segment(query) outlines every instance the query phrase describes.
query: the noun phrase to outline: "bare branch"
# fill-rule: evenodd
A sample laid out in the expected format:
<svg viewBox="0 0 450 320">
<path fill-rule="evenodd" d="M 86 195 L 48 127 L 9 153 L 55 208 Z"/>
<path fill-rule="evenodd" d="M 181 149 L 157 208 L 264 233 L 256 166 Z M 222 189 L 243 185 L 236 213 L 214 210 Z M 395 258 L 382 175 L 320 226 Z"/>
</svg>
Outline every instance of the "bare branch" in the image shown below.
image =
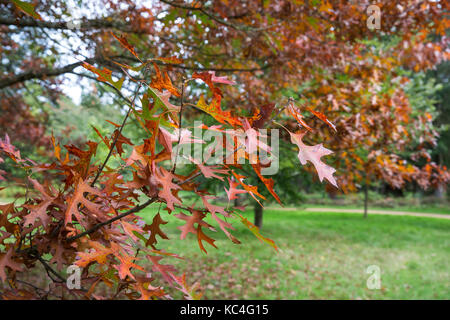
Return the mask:
<svg viewBox="0 0 450 320">
<path fill-rule="evenodd" d="M 23 27 L 44 28 L 58 30 L 73 30 L 68 26 L 68 22 L 64 21 L 42 21 L 30 19 L 23 19 L 17 20 L 13 18 L 7 17 L 0 17 L 0 25 Z M 130 24 L 123 23 L 116 20 L 109 20 L 107 18 L 103 19 L 99 19 L 83 20 L 80 24 L 80 30 L 103 29 L 116 29 L 125 32 L 141 34 L 147 34 L 146 30 L 133 29 Z"/>
<path fill-rule="evenodd" d="M 75 69 L 83 64 L 83 60 L 79 62 L 73 63 L 60 68 L 48 68 L 34 71 L 30 71 L 17 75 L 13 76 L 9 76 L 2 79 L 0 79 L 0 89 L 7 87 L 33 79 L 43 79 L 48 77 L 52 77 L 64 74 L 69 73 Z M 91 64 L 97 61 L 97 59 L 88 59 L 84 61 Z"/>
</svg>

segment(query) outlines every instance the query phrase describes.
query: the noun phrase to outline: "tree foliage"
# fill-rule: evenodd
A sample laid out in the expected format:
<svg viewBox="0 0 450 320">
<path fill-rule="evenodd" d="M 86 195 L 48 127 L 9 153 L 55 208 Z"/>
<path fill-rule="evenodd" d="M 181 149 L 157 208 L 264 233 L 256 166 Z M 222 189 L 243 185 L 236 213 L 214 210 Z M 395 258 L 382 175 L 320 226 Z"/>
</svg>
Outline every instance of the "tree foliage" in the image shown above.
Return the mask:
<svg viewBox="0 0 450 320">
<path fill-rule="evenodd" d="M 445 13 L 447 2 L 411 2 L 406 6 L 394 1 L 381 1 L 382 29 L 371 31 L 366 27 L 368 1 L 248 1 L 226 0 L 200 1 L 154 1 L 151 7 L 129 0 L 74 1 L 82 8 L 93 7 L 89 16 L 75 15 L 68 1 L 38 1 L 34 4 L 15 0 L 1 2 L 2 63 L 0 83 L 2 104 L 0 162 L 8 158 L 24 173 L 27 190 L 24 204 L 14 203 L 0 205 L 0 278 L 12 287 L 1 294 L 3 299 L 73 295 L 77 297 L 98 299 L 124 297 L 135 299 L 169 298 L 163 286 L 178 288 L 188 298 L 199 298 L 196 285 L 164 260 L 183 258 L 179 254 L 163 250 L 166 236 L 164 215 L 171 214 L 183 221 L 179 238 L 193 234 L 204 252 L 215 246 L 211 233 L 219 229 L 235 244 L 241 243 L 232 233 L 234 228 L 229 219 L 240 222 L 264 242 L 277 249 L 275 242 L 265 236 L 234 207 L 217 205 L 217 196 L 204 187 L 208 180 L 223 183 L 229 202 L 238 194 L 245 194 L 259 202 L 269 196 L 281 203 L 275 180 L 261 173 L 266 165 L 257 161 L 247 168 L 236 161 L 212 164 L 187 157 L 188 166 L 177 166 L 180 147 L 186 144 L 202 145 L 206 142 L 193 133 L 197 129 L 216 132 L 235 140 L 235 146 L 227 146 L 227 159 L 250 160 L 258 153 L 271 151 L 267 145 L 255 143 L 261 135 L 258 129 L 281 128 L 282 138 L 298 156 L 299 164 L 329 183 L 328 188 L 342 187 L 344 191 L 354 191 L 362 172 L 373 174 L 398 187 L 409 179 L 415 179 L 425 186 L 448 177 L 448 172 L 431 161 L 426 148 L 437 139 L 432 123 L 433 115 L 426 112 L 412 113 L 400 69 L 425 70 L 448 58 Z M 125 106 L 120 122 L 108 121 L 109 132 L 93 127 L 98 138 L 80 143 L 68 143 L 62 146 L 54 136 L 44 136 L 46 112 L 32 114 L 24 96 L 43 98 L 48 106 L 56 102 L 64 85 L 64 74 L 99 83 L 111 98 Z M 41 265 L 53 281 L 47 291 L 21 280 L 21 275 L 37 265 Z M 17 149 L 16 142 L 47 145 L 52 154 L 48 161 L 34 161 Z M 69 289 L 61 270 L 74 264 L 83 268 L 81 289 Z M 406 150 L 420 133 L 421 141 L 412 155 L 428 159 L 423 167 L 407 164 L 398 151 Z M 160 208 L 149 225 L 137 214 L 151 204 Z M 114 288 L 106 295 L 99 295 L 96 289 L 99 284 Z M 100 160 L 95 156 L 100 145 L 106 146 L 107 154 Z M 189 194 L 198 201 L 188 205 L 181 194 Z M 0 180 L 14 181 L 7 172 L 0 171 Z M 134 129 L 143 133 L 132 137 L 126 133 Z M 322 145 L 321 140 L 332 147 L 336 154 L 331 158 L 332 151 Z M 202 126 L 192 126 L 194 119 L 203 119 Z M 211 158 L 218 152 L 204 147 Z M 245 132 L 245 140 L 238 139 Z"/>
</svg>

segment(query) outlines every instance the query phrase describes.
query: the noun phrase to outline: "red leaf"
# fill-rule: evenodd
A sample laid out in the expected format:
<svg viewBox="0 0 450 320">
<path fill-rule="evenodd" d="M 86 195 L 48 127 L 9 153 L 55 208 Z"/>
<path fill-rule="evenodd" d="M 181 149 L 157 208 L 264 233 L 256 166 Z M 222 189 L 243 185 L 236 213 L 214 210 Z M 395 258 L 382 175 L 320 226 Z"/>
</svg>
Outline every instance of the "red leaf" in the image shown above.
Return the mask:
<svg viewBox="0 0 450 320">
<path fill-rule="evenodd" d="M 197 210 L 190 208 L 191 215 L 187 215 L 181 212 L 174 216 L 178 218 L 187 222 L 182 226 L 177 227 L 181 232 L 180 239 L 184 239 L 187 235 L 189 233 L 197 234 L 195 225 L 197 222 L 197 225 L 201 225 L 210 229 L 211 230 L 215 230 L 213 227 L 204 221 L 203 220 L 206 216 L 206 214 L 198 210 Z"/>
<path fill-rule="evenodd" d="M 14 251 L 13 247 L 11 247 L 6 254 L 0 254 L 0 278 L 4 283 L 7 279 L 7 276 L 5 270 L 6 266 L 7 267 L 12 270 L 17 271 L 22 271 L 22 266 L 11 258 Z"/>
<path fill-rule="evenodd" d="M 241 184 L 234 180 L 234 177 L 230 178 L 232 179 L 228 178 L 229 185 L 230 183 L 230 187 L 227 191 L 226 187 L 224 187 L 229 201 L 236 199 L 238 199 L 237 194 L 246 193 L 248 192 L 245 190 L 237 189 L 237 187 Z"/>
<path fill-rule="evenodd" d="M 169 239 L 167 235 L 161 230 L 160 225 L 163 224 L 167 224 L 167 221 L 165 221 L 161 218 L 159 213 L 157 213 L 154 217 L 151 225 L 144 227 L 145 232 L 146 231 L 151 231 L 150 236 L 146 243 L 146 246 L 151 245 L 155 249 L 154 244 L 158 243 L 157 242 L 156 237 L 157 235 L 161 237 L 163 239 Z"/>
<path fill-rule="evenodd" d="M 47 213 L 47 207 L 52 203 L 55 198 L 47 193 L 42 185 L 36 180 L 29 178 L 30 181 L 33 185 L 35 189 L 39 191 L 42 196 L 42 200 L 39 204 L 35 205 L 27 205 L 23 206 L 31 211 L 26 217 L 25 215 L 24 226 L 28 226 L 30 224 L 34 224 L 36 219 L 40 219 L 44 227 L 50 222 L 50 217 Z"/>
<path fill-rule="evenodd" d="M 93 214 L 99 214 L 100 209 L 101 205 L 93 203 L 85 198 L 84 195 L 86 193 L 94 194 L 98 196 L 103 195 L 100 191 L 90 186 L 86 183 L 80 178 L 76 187 L 75 188 L 75 192 L 69 200 L 67 209 L 65 213 L 65 226 L 72 221 L 72 216 L 75 216 L 76 220 L 82 224 L 84 224 L 84 219 L 82 219 L 81 214 L 78 208 L 79 205 L 82 205 Z"/>
<path fill-rule="evenodd" d="M 163 188 L 160 190 L 158 195 L 166 201 L 167 206 L 170 210 L 174 210 L 174 203 L 181 205 L 181 201 L 172 193 L 172 190 L 178 190 L 182 188 L 176 184 L 172 182 L 174 175 L 162 167 L 160 169 L 160 173 L 156 172 L 156 178 Z"/>
</svg>

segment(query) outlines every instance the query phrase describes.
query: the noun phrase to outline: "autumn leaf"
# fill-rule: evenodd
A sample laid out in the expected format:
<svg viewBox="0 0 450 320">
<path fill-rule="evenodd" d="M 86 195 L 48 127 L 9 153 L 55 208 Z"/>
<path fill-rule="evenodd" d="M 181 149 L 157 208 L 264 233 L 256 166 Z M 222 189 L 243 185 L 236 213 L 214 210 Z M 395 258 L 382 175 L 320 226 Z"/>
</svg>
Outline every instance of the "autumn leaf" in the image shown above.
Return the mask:
<svg viewBox="0 0 450 320">
<path fill-rule="evenodd" d="M 21 162 L 23 161 L 20 154 L 20 151 L 18 150 L 12 145 L 9 137 L 8 134 L 5 134 L 5 138 L 4 139 L 0 139 L 0 151 L 2 151 L 6 153 L 13 161 L 17 162 Z"/>
<path fill-rule="evenodd" d="M 220 180 L 222 181 L 225 179 L 221 176 L 217 175 L 218 174 L 227 174 L 228 170 L 227 169 L 223 169 L 223 166 L 219 165 L 212 165 L 208 166 L 190 156 L 187 158 L 198 167 L 202 173 L 205 178 L 215 178 Z M 205 159 L 206 163 L 207 159 Z"/>
<path fill-rule="evenodd" d="M 232 85 L 236 85 L 236 82 L 232 81 L 234 80 L 230 80 L 225 76 L 218 77 L 215 75 L 215 71 L 209 71 L 209 72 L 211 75 L 211 81 L 214 83 L 219 83 Z"/>
<path fill-rule="evenodd" d="M 169 92 L 177 97 L 181 96 L 177 88 L 174 87 L 166 71 L 165 70 L 163 74 L 159 69 L 159 67 L 155 64 L 154 63 L 154 68 L 156 73 L 154 77 L 152 79 L 150 85 L 151 87 L 156 89 L 162 92 L 165 90 L 169 91 Z"/>
<path fill-rule="evenodd" d="M 173 277 L 170 275 L 174 272 L 176 272 L 176 268 L 171 265 L 164 265 L 159 263 L 159 261 L 164 258 L 150 255 L 147 255 L 147 258 L 152 262 L 153 266 L 152 265 L 152 270 L 156 272 L 159 272 L 162 276 L 169 284 L 173 284 Z"/>
<path fill-rule="evenodd" d="M 213 219 L 219 223 L 219 226 L 221 229 L 225 234 L 232 242 L 236 244 L 240 244 L 241 242 L 228 231 L 228 229 L 235 230 L 235 228 L 229 223 L 219 218 L 219 217 L 216 213 L 212 212 L 211 215 Z"/>
<path fill-rule="evenodd" d="M 74 216 L 77 221 L 83 224 L 85 223 L 81 216 L 81 212 L 79 210 L 79 205 L 84 206 L 91 214 L 95 215 L 99 215 L 100 211 L 101 205 L 95 203 L 90 201 L 85 198 L 84 194 L 91 194 L 99 196 L 102 196 L 102 193 L 98 190 L 92 187 L 80 178 L 75 188 L 75 191 L 68 201 L 68 205 L 67 209 L 65 213 L 65 220 L 64 225 L 66 225 L 72 221 L 72 216 Z"/>
<path fill-rule="evenodd" d="M 237 213 L 235 213 L 241 220 L 242 223 L 257 237 L 260 241 L 268 244 L 273 247 L 276 251 L 278 251 L 278 247 L 276 245 L 274 241 L 261 235 L 260 232 L 259 228 L 253 224 L 244 217 L 241 215 Z"/>
<path fill-rule="evenodd" d="M 88 70 L 98 75 L 97 80 L 100 81 L 109 83 L 119 90 L 121 89 L 124 79 L 124 78 L 118 79 L 120 80 L 114 81 L 112 78 L 112 71 L 104 67 L 101 69 L 99 69 L 90 64 L 86 62 L 82 62 L 82 66 Z"/>
<path fill-rule="evenodd" d="M 56 198 L 50 195 L 49 195 L 42 185 L 38 181 L 34 179 L 29 178 L 29 180 L 32 184 L 34 188 L 40 192 L 42 199 L 39 204 L 33 205 L 28 204 L 24 206 L 31 211 L 25 218 L 24 222 L 24 226 L 28 226 L 30 224 L 34 224 L 36 219 L 40 219 L 44 227 L 47 226 L 51 219 L 51 218 L 47 213 L 47 209 L 52 203 Z"/>
<path fill-rule="evenodd" d="M 163 57 L 153 58 L 149 61 L 160 61 L 164 63 L 171 64 L 179 64 L 183 63 L 183 59 L 177 58 L 173 56 L 174 57 Z"/>
<path fill-rule="evenodd" d="M 207 104 L 203 95 L 201 95 L 199 100 L 196 105 L 197 108 L 207 113 L 213 117 L 218 121 L 223 124 L 228 123 L 233 126 L 241 124 L 241 122 L 236 118 L 232 116 L 230 111 L 222 111 L 221 106 L 222 93 L 220 89 L 215 87 L 213 82 L 213 74 L 206 72 L 201 73 L 194 73 L 192 76 L 193 79 L 200 79 L 204 81 L 209 87 L 212 93 L 213 98 L 210 104 Z M 215 80 L 219 79 L 220 78 L 215 77 Z M 223 78 L 222 81 L 226 81 Z"/>
<path fill-rule="evenodd" d="M 293 103 L 290 103 L 287 108 L 287 112 L 293 116 L 297 121 L 300 125 L 307 129 L 307 130 L 312 131 L 312 128 L 302 119 L 304 118 L 300 111 L 297 107 L 295 107 Z"/>
<path fill-rule="evenodd" d="M 162 168 L 159 170 L 161 171 L 156 173 L 156 178 L 159 184 L 161 184 L 162 188 L 159 192 L 159 196 L 167 202 L 167 206 L 170 210 L 174 210 L 174 204 L 181 205 L 181 201 L 172 193 L 172 190 L 176 191 L 182 188 L 176 184 L 172 182 L 174 177 L 172 173 L 168 172 L 166 169 Z"/>
<path fill-rule="evenodd" d="M 124 256 L 117 254 L 115 255 L 121 264 L 112 266 L 117 270 L 118 270 L 118 274 L 120 279 L 125 279 L 127 276 L 134 280 L 136 280 L 134 276 L 131 272 L 131 268 L 133 268 L 139 270 L 144 271 L 144 268 L 134 263 L 134 261 L 138 259 L 136 258 L 128 255 Z"/>
<path fill-rule="evenodd" d="M 197 233 L 196 229 L 195 224 L 208 228 L 213 231 L 215 231 L 215 229 L 210 225 L 204 221 L 203 220 L 206 216 L 206 214 L 201 211 L 193 209 L 194 208 L 189 208 L 191 215 L 187 215 L 181 212 L 175 215 L 178 219 L 184 220 L 186 223 L 182 226 L 177 227 L 180 231 L 181 229 L 180 239 L 185 239 L 188 233 L 192 233 L 195 234 Z"/>
<path fill-rule="evenodd" d="M 226 187 L 224 187 L 226 193 L 229 201 L 236 199 L 238 199 L 237 193 L 238 194 L 247 193 L 247 191 L 246 190 L 238 189 L 236 188 L 241 185 L 241 184 L 234 179 L 234 177 L 230 178 L 232 179 L 228 178 L 229 185 L 230 185 L 229 189 L 226 189 Z"/>
<path fill-rule="evenodd" d="M 112 140 L 117 142 L 116 143 L 115 146 L 119 155 L 123 155 L 121 154 L 124 153 L 123 146 L 123 144 L 127 144 L 128 145 L 133 146 L 133 144 L 130 139 L 129 139 L 122 135 L 120 131 L 117 128 L 112 135 Z"/>
<path fill-rule="evenodd" d="M 139 300 L 151 300 L 152 298 L 156 298 L 165 296 L 166 294 L 162 288 L 157 287 L 153 287 L 150 283 L 152 279 L 136 276 L 136 282 L 133 286 L 136 290 L 141 296 L 140 296 Z"/>
<path fill-rule="evenodd" d="M 210 115 L 218 121 L 223 124 L 228 123 L 233 126 L 239 125 L 241 122 L 237 119 L 232 116 L 230 111 L 223 111 L 220 106 L 221 97 L 218 95 L 214 96 L 212 101 L 208 106 L 203 95 L 201 95 L 196 105 L 197 108 L 205 112 Z"/>
<path fill-rule="evenodd" d="M 266 178 L 262 175 L 261 170 L 261 165 L 258 160 L 258 163 L 256 164 L 252 164 L 252 166 L 255 172 L 258 176 L 262 182 L 263 182 L 267 189 L 277 201 L 280 205 L 282 205 L 281 200 L 274 190 L 274 184 L 275 184 L 274 180 L 270 178 Z"/>
<path fill-rule="evenodd" d="M 208 211 L 213 214 L 214 213 L 219 213 L 226 217 L 230 217 L 231 215 L 225 211 L 225 208 L 217 205 L 215 205 L 209 202 L 208 200 L 213 200 L 218 198 L 216 196 L 204 195 L 199 196 L 201 197 L 203 204 Z"/>
<path fill-rule="evenodd" d="M 318 118 L 325 122 L 325 123 L 333 129 L 334 129 L 335 132 L 337 132 L 337 130 L 334 124 L 330 122 L 326 116 L 322 113 L 318 111 L 315 111 L 308 107 L 307 109 L 312 113 Z"/>
<path fill-rule="evenodd" d="M 0 254 L 0 278 L 4 283 L 7 279 L 6 271 L 6 268 L 8 268 L 15 271 L 22 271 L 22 266 L 18 263 L 12 259 L 13 251 L 14 253 L 14 249 L 12 246 L 7 252 L 6 254 Z"/>
<path fill-rule="evenodd" d="M 141 60 L 140 59 L 137 54 L 133 46 L 129 44 L 129 43 L 126 37 L 122 35 L 123 36 L 116 36 L 112 31 L 111 33 L 114 37 L 115 38 L 119 41 L 122 46 L 130 52 L 139 60 Z"/>
<path fill-rule="evenodd" d="M 183 294 L 184 292 L 185 298 L 186 298 L 190 300 L 198 300 L 201 298 L 202 294 L 200 293 L 196 293 L 199 287 L 199 283 L 198 282 L 191 286 L 188 285 L 186 279 L 186 274 L 184 274 L 180 277 L 175 276 L 174 274 L 170 273 L 170 275 L 175 282 L 179 285 L 179 289 Z"/>
<path fill-rule="evenodd" d="M 88 240 L 88 243 L 90 248 L 88 252 L 78 252 L 79 261 L 78 259 L 75 264 L 83 268 L 94 262 L 101 264 L 105 264 L 107 260 L 108 255 L 114 254 L 119 250 L 118 247 L 113 245 L 112 247 L 108 248 L 95 241 Z"/>
<path fill-rule="evenodd" d="M 330 149 L 324 148 L 322 144 L 311 146 L 306 145 L 301 141 L 306 132 L 295 134 L 290 132 L 291 137 L 291 141 L 296 144 L 299 148 L 298 158 L 299 158 L 301 164 L 304 165 L 309 161 L 314 165 L 318 174 L 321 183 L 325 177 L 330 183 L 336 187 L 338 187 L 335 179 L 333 174 L 336 170 L 322 162 L 320 158 L 333 153 Z"/>
<path fill-rule="evenodd" d="M 243 182 L 243 180 L 247 177 L 238 174 L 233 171 L 232 173 L 236 179 L 239 184 L 250 194 L 253 198 L 254 199 L 261 205 L 261 204 L 257 198 L 258 197 L 265 200 L 266 198 L 258 192 L 257 187 L 257 186 L 248 185 Z"/>
<path fill-rule="evenodd" d="M 1 210 L 0 218 L 0 227 L 5 229 L 8 233 L 13 234 L 17 225 L 10 222 L 8 218 L 8 215 L 13 213 L 15 209 L 14 203 L 10 203 L 6 204 L 0 204 L 0 212 Z"/>
<path fill-rule="evenodd" d="M 319 9 L 320 12 L 327 12 L 333 9 L 331 4 L 326 0 L 324 1 L 322 1 L 322 2 Z"/>
<path fill-rule="evenodd" d="M 140 235 L 143 230 L 139 227 L 138 226 L 124 221 L 120 221 L 120 225 L 121 224 L 124 231 L 132 240 L 136 242 L 139 240 L 138 236 L 135 235 L 135 232 Z"/>
<path fill-rule="evenodd" d="M 146 231 L 150 231 L 150 234 L 149 238 L 146 243 L 146 246 L 150 245 L 152 248 L 156 248 L 154 246 L 157 242 L 156 236 L 158 235 L 159 236 L 163 239 L 169 239 L 167 235 L 161 230 L 160 225 L 163 224 L 167 224 L 167 221 L 164 221 L 161 217 L 159 213 L 157 213 L 154 217 L 152 221 L 151 225 L 144 227 L 145 232 Z"/>
<path fill-rule="evenodd" d="M 168 91 L 165 91 L 161 93 L 150 87 L 149 88 L 148 93 L 149 97 L 153 98 L 154 100 L 154 107 L 155 109 L 160 108 L 165 111 L 169 111 L 173 120 L 177 123 L 178 123 L 178 114 L 181 108 L 182 107 L 172 104 L 169 100 L 172 95 L 172 93 Z"/>
<path fill-rule="evenodd" d="M 207 255 L 207 252 L 203 245 L 202 241 L 205 241 L 209 243 L 209 244 L 217 249 L 217 246 L 214 244 L 215 240 L 209 237 L 205 234 L 203 232 L 200 225 L 198 225 L 197 230 L 197 237 L 200 249 L 206 253 Z"/>
</svg>

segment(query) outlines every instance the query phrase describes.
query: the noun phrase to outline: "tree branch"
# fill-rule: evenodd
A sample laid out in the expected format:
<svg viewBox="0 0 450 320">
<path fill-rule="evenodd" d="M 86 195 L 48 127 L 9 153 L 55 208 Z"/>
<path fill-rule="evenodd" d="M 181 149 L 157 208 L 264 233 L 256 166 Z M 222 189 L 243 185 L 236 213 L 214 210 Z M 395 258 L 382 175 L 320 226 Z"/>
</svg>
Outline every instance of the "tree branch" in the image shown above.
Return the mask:
<svg viewBox="0 0 450 320">
<path fill-rule="evenodd" d="M 60 68 L 51 69 L 53 68 L 47 68 L 35 71 L 31 71 L 25 72 L 21 74 L 0 79 L 0 89 L 33 79 L 42 79 L 48 77 L 52 77 L 71 72 L 73 70 L 77 67 L 82 65 L 83 61 L 78 62 L 73 63 Z M 91 64 L 97 61 L 97 59 L 87 59 L 84 61 Z"/>
<path fill-rule="evenodd" d="M 94 179 L 91 184 L 92 188 L 94 186 L 100 176 L 100 175 L 107 163 L 112 154 L 114 148 L 120 136 L 128 118 L 131 112 L 134 108 L 135 100 L 139 91 L 141 87 L 141 83 L 137 88 L 128 110 L 125 117 L 124 118 L 118 132 L 113 141 L 110 147 L 109 152 L 102 165 L 99 169 Z"/>
<path fill-rule="evenodd" d="M 197 7 L 180 4 L 172 1 L 164 0 L 160 0 L 160 1 L 173 7 L 190 11 L 198 11 L 202 13 L 211 19 L 217 22 L 218 23 L 238 31 L 245 31 L 243 27 L 234 25 L 225 21 L 214 15 L 205 10 L 202 6 Z"/>
<path fill-rule="evenodd" d="M 17 20 L 13 18 L 5 17 L 0 17 L 0 25 L 23 27 L 44 28 L 58 30 L 73 30 L 73 26 L 72 28 L 68 26 L 68 22 L 64 21 L 43 21 L 27 19 L 23 19 Z M 103 19 L 94 19 L 90 20 L 84 20 L 80 23 L 79 28 L 80 30 L 101 29 L 116 29 L 125 32 L 140 34 L 149 34 L 144 30 L 133 29 L 130 24 L 122 23 L 118 21 Z"/>
<path fill-rule="evenodd" d="M 131 214 L 136 213 L 147 207 L 149 205 L 159 199 L 155 197 L 150 199 L 144 203 L 133 208 L 113 218 L 101 223 L 97 224 L 93 227 L 77 235 L 67 238 L 65 241 L 69 243 L 74 241 L 84 236 L 92 233 L 104 226 L 106 226 Z"/>
</svg>

